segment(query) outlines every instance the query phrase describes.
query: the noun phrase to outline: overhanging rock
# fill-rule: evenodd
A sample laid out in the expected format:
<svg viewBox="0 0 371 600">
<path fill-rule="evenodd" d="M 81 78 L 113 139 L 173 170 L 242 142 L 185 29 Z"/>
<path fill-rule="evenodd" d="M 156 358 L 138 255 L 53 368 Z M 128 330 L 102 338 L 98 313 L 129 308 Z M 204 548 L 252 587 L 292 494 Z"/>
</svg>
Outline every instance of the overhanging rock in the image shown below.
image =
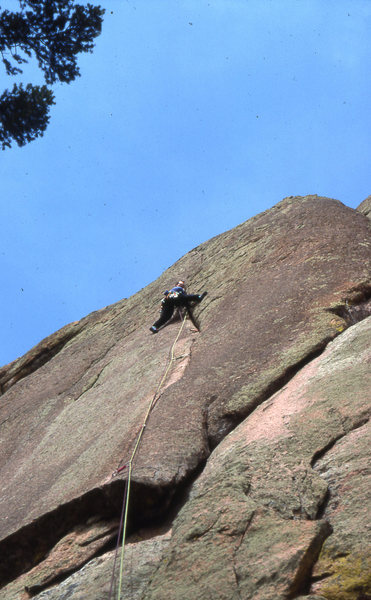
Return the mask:
<svg viewBox="0 0 371 600">
<path fill-rule="evenodd" d="M 110 477 L 119 462 L 128 460 L 149 401 L 163 372 L 178 325 L 174 322 L 154 337 L 148 332 L 164 289 L 181 276 L 193 291 L 208 290 L 209 294 L 198 309 L 203 331 L 197 335 L 188 325 L 177 348 L 178 366 L 154 409 L 135 463 L 134 478 L 138 510 L 134 510 L 132 522 L 163 517 L 177 489 L 197 474 L 211 452 L 227 434 L 325 348 L 326 344 L 355 322 L 348 309 L 362 304 L 362 318 L 367 317 L 370 295 L 370 222 L 364 215 L 330 199 L 310 196 L 289 198 L 243 224 L 197 247 L 177 262 L 155 282 L 132 297 L 99 311 L 49 337 L 24 357 L 0 370 L 1 400 L 1 478 L 3 486 L 0 510 L 2 514 L 0 552 L 9 558 L 0 576 L 4 584 L 41 561 L 55 544 L 82 522 L 98 515 L 108 521 L 117 517 L 125 470 L 118 480 Z M 313 539 L 319 540 L 323 532 L 316 532 Z"/>
</svg>

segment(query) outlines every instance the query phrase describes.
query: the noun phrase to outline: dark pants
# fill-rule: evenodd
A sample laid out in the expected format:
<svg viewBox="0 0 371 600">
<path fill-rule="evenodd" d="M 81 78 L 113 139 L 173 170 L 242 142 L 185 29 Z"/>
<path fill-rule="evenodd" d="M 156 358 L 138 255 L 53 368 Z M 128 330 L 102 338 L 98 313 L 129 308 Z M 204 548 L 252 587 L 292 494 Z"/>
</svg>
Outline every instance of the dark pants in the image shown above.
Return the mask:
<svg viewBox="0 0 371 600">
<path fill-rule="evenodd" d="M 175 308 L 178 307 L 184 307 L 189 310 L 189 303 L 193 301 L 199 302 L 200 299 L 198 295 L 191 294 L 187 295 L 184 294 L 175 299 L 171 298 L 165 298 L 163 302 L 159 319 L 152 325 L 157 328 L 158 328 L 165 324 L 172 316 Z"/>
</svg>

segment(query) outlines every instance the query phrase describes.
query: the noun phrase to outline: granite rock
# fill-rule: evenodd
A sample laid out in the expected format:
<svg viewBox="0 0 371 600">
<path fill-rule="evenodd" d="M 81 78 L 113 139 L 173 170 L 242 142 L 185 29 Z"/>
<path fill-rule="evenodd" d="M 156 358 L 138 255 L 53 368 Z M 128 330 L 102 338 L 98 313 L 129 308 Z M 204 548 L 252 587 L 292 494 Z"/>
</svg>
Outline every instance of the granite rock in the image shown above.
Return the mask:
<svg viewBox="0 0 371 600">
<path fill-rule="evenodd" d="M 112 477 L 117 467 L 128 463 L 151 400 L 156 399 L 133 465 L 131 507 L 128 526 L 129 535 L 160 520 L 168 520 L 184 504 L 182 515 L 191 515 L 206 473 L 219 472 L 222 451 L 233 439 L 232 460 L 224 476 L 229 485 L 215 484 L 217 507 L 213 514 L 213 498 L 192 523 L 196 530 L 193 543 L 205 544 L 207 555 L 214 545 L 219 555 L 234 555 L 234 563 L 226 563 L 220 585 L 233 593 L 251 594 L 246 566 L 253 538 L 243 533 L 252 530 L 263 545 L 253 573 L 266 583 L 266 591 L 256 583 L 260 595 L 272 593 L 275 578 L 266 574 L 271 567 L 281 594 L 301 592 L 329 531 L 327 518 L 317 518 L 327 499 L 329 483 L 311 464 L 355 422 L 343 393 L 346 389 L 352 397 L 359 382 L 351 377 L 338 385 L 339 397 L 330 410 L 318 397 L 307 412 L 292 409 L 293 399 L 288 395 L 290 437 L 276 433 L 286 424 L 269 406 L 291 381 L 316 361 L 331 340 L 345 338 L 371 313 L 371 247 L 370 222 L 362 212 L 349 209 L 336 200 L 309 196 L 287 198 L 267 211 L 192 250 L 154 282 L 130 298 L 96 312 L 56 332 L 18 360 L 0 369 L 0 470 L 2 483 L 0 537 L 0 586 L 15 585 L 35 576 L 41 587 L 51 585 L 48 574 L 41 575 L 51 556 L 57 570 L 62 546 L 83 525 L 98 517 L 101 523 L 115 523 L 120 513 L 127 469 Z M 208 290 L 209 294 L 194 311 L 202 326 L 198 334 L 188 321 L 178 341 L 169 374 L 160 391 L 154 396 L 169 361 L 169 352 L 181 324 L 175 320 L 154 337 L 148 330 L 156 315 L 162 292 L 180 277 L 187 280 L 190 291 Z M 273 532 L 286 531 L 287 544 L 281 548 L 277 532 L 273 540 L 277 563 L 265 563 L 265 520 Z M 88 551 L 83 557 L 77 545 L 60 571 L 61 579 L 91 558 Z M 188 555 L 188 544 L 178 523 L 171 542 L 171 552 Z M 258 437 L 247 444 L 237 437 L 248 421 Z M 321 388 L 335 395 L 334 381 L 322 377 Z M 194 497 L 186 502 L 186 488 L 196 479 Z M 161 563 L 151 582 L 162 574 L 166 578 L 165 561 Z M 167 561 L 167 568 L 182 569 L 177 562 Z M 268 412 L 275 420 L 272 425 L 262 418 Z M 92 550 L 102 555 L 104 545 Z M 317 413 L 322 426 L 317 432 Z M 149 593 L 157 594 L 153 582 Z M 261 442 L 272 434 L 272 441 Z M 92 593 L 85 598 L 99 598 Z M 113 536 L 108 532 L 107 545 Z"/>
<path fill-rule="evenodd" d="M 342 496 L 344 518 L 339 516 L 344 528 L 339 527 L 331 509 L 332 496 L 327 477 L 322 474 L 325 457 L 335 451 L 336 442 L 352 447 L 355 435 L 360 436 L 370 416 L 370 359 L 371 317 L 350 329 L 329 345 L 322 355 L 309 363 L 282 389 L 261 405 L 221 442 L 211 455 L 203 472 L 194 485 L 189 499 L 175 521 L 167 559 L 157 571 L 145 600 L 159 600 L 163 591 L 170 600 L 181 599 L 238 598 L 260 600 L 293 598 L 310 586 L 312 571 L 324 542 L 324 557 L 329 557 L 327 547 L 336 549 L 336 556 L 361 552 L 364 558 L 371 541 L 370 533 L 364 530 L 359 540 L 359 524 L 367 522 L 366 505 L 359 511 L 356 503 L 349 508 L 349 499 L 358 497 L 360 473 L 356 465 L 347 469 L 355 475 L 342 484 L 347 495 Z M 314 586 L 314 591 L 330 599 L 340 598 L 357 600 L 354 590 L 367 592 L 366 565 L 362 563 L 363 573 L 353 587 L 353 595 L 339 595 L 340 582 L 335 596 L 326 595 L 331 583 L 323 579 L 323 588 Z M 365 480 L 363 490 L 369 489 Z M 361 495 L 360 504 L 366 499 Z"/>
</svg>

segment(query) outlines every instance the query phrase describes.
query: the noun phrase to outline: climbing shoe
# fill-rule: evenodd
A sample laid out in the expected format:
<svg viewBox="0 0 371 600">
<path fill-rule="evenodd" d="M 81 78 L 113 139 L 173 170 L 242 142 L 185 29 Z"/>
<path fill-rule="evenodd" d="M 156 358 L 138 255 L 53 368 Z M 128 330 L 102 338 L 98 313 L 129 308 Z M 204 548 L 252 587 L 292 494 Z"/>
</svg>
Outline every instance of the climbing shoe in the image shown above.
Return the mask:
<svg viewBox="0 0 371 600">
<path fill-rule="evenodd" d="M 151 326 L 150 329 L 151 332 L 153 333 L 157 333 L 158 331 L 158 330 L 155 326 Z"/>
<path fill-rule="evenodd" d="M 203 301 L 202 300 L 207 294 L 206 290 L 205 292 L 204 292 L 200 295 L 199 296 L 199 301 Z"/>
</svg>

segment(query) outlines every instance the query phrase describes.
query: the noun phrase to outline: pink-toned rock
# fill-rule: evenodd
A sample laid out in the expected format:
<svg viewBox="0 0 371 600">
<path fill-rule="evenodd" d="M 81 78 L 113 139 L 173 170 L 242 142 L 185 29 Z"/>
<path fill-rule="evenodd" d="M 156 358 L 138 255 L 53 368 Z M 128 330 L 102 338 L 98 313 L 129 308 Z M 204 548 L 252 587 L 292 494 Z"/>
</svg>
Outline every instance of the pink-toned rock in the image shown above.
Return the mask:
<svg viewBox="0 0 371 600">
<path fill-rule="evenodd" d="M 367 598 L 367 593 L 371 598 L 371 527 L 369 518 L 371 499 L 371 474 L 370 465 L 371 429 L 369 421 L 340 440 L 315 464 L 315 469 L 327 483 L 329 488 L 329 499 L 324 512 L 324 517 L 330 521 L 333 527 L 333 534 L 325 543 L 313 573 L 314 580 L 312 588 L 315 592 L 323 595 L 329 600 L 352 600 L 359 597 Z"/>
<path fill-rule="evenodd" d="M 11 583 L 0 591 L 0 599 L 9 600 L 18 598 L 22 600 L 34 596 L 37 591 L 54 584 L 83 565 L 98 552 L 106 546 L 108 542 L 116 536 L 118 528 L 118 521 L 108 522 L 91 519 L 86 524 L 75 527 L 73 531 L 60 540 L 50 552 L 48 556 L 27 573 L 17 579 L 15 583 Z"/>
<path fill-rule="evenodd" d="M 193 487 L 189 500 L 177 517 L 167 558 L 155 575 L 145 600 L 160 600 L 162 591 L 169 600 L 185 598 L 214 599 L 234 598 L 262 600 L 294 598 L 310 586 L 311 573 L 325 539 L 325 548 L 335 546 L 338 556 L 362 552 L 365 557 L 371 541 L 370 533 L 363 529 L 361 539 L 359 533 L 361 524 L 368 522 L 364 507 L 357 511 L 357 501 L 348 507 L 348 501 L 356 497 L 359 487 L 359 471 L 351 466 L 344 469 L 350 476 L 342 483 L 340 476 L 337 502 L 343 502 L 344 528 L 338 526 L 336 509 L 334 514 L 328 499 L 328 477 L 323 473 L 327 449 L 335 445 L 329 452 L 329 464 L 334 452 L 339 466 L 342 462 L 337 445 L 352 448 L 355 437 L 360 435 L 370 415 L 369 391 L 371 387 L 369 365 L 371 358 L 371 317 L 349 329 L 330 345 L 323 354 L 305 367 L 279 392 L 259 407 L 214 450 L 203 472 Z M 336 595 L 328 595 L 329 585 L 314 586 L 313 593 L 329 599 L 359 600 L 358 592 L 366 594 L 368 590 L 364 563 L 351 595 L 342 595 L 339 581 Z M 338 481 L 337 474 L 333 473 L 334 480 Z M 360 502 L 365 500 L 362 492 Z"/>
<path fill-rule="evenodd" d="M 110 552 L 89 562 L 79 571 L 58 585 L 35 596 L 35 600 L 85 600 L 93 597 L 102 600 L 108 600 L 110 595 L 112 571 L 114 560 L 114 552 Z M 140 600 L 146 587 L 157 567 L 169 542 L 170 532 L 149 539 L 127 544 L 125 551 L 125 559 L 123 577 L 120 600 Z M 120 554 L 116 562 L 116 576 L 115 583 L 112 589 L 114 598 L 117 598 L 119 576 Z"/>
<path fill-rule="evenodd" d="M 262 214 L 196 248 L 171 267 L 161 278 L 129 299 L 95 313 L 47 338 L 22 358 L 0 370 L 1 418 L 0 474 L 2 483 L 0 537 L 0 581 L 4 585 L 36 566 L 49 555 L 52 549 L 77 526 L 97 514 L 104 520 L 116 519 L 120 511 L 126 473 L 125 468 L 116 479 L 110 476 L 117 466 L 128 462 L 150 402 L 168 363 L 169 351 L 181 324 L 175 322 L 153 337 L 148 330 L 155 317 L 163 291 L 180 277 L 187 279 L 191 291 L 208 290 L 209 294 L 196 311 L 202 325 L 201 334 L 194 333 L 188 323 L 177 345 L 173 367 L 150 416 L 134 465 L 129 531 L 163 517 L 179 491 L 199 471 L 214 447 L 235 427 L 347 327 L 368 314 L 371 289 L 370 222 L 364 215 L 333 200 L 311 196 L 303 198 L 288 198 Z M 268 475 L 277 492 L 265 500 L 267 493 L 256 481 L 251 502 L 269 512 L 278 504 L 281 518 L 287 521 L 287 515 L 312 519 L 325 488 L 322 478 L 307 466 L 313 448 L 304 444 L 295 458 L 287 449 L 287 463 L 277 462 L 296 481 L 284 505 L 279 499 L 285 494 L 285 477 Z M 339 431 L 339 413 L 334 422 L 324 408 L 328 440 Z M 258 450 L 268 462 L 259 468 L 264 475 L 272 458 L 267 449 Z M 310 430 L 302 437 L 317 439 L 314 431 Z"/>
</svg>

